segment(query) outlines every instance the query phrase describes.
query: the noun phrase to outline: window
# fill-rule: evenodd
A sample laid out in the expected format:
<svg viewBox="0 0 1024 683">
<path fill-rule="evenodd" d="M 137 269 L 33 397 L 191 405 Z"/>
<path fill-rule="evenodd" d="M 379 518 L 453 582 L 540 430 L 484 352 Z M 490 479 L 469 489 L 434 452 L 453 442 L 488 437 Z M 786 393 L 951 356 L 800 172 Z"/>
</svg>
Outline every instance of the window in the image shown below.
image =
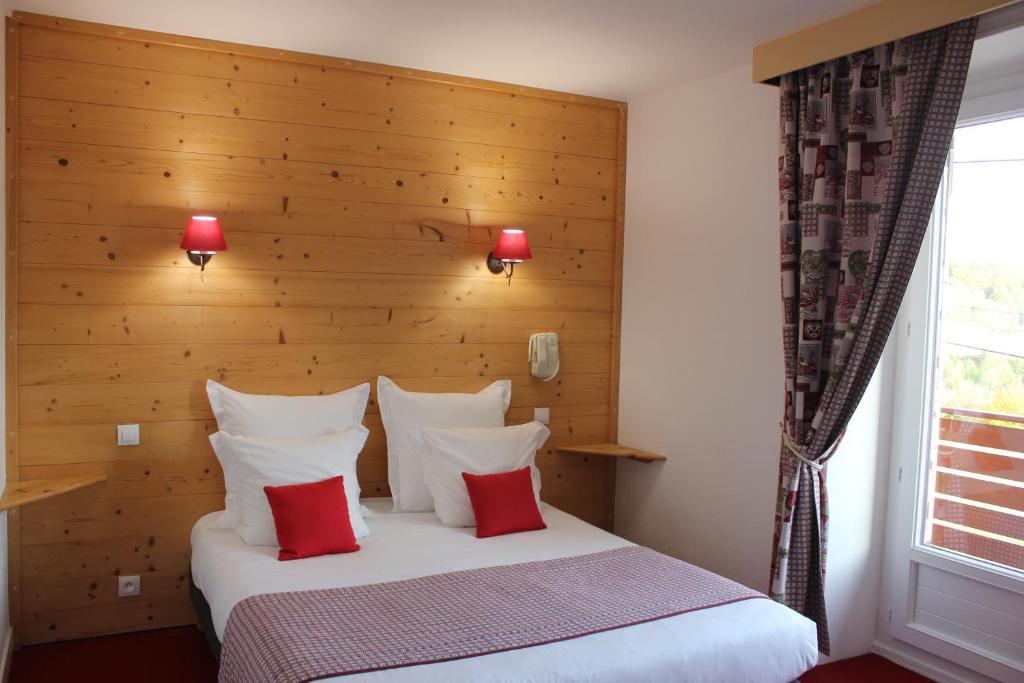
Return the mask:
<svg viewBox="0 0 1024 683">
<path fill-rule="evenodd" d="M 936 281 L 938 306 L 935 384 L 924 541 L 932 546 L 1024 571 L 1024 224 L 1021 192 L 1024 187 L 1024 116 L 958 128 L 951 153 L 947 214 L 942 242 L 941 275 Z"/>
</svg>

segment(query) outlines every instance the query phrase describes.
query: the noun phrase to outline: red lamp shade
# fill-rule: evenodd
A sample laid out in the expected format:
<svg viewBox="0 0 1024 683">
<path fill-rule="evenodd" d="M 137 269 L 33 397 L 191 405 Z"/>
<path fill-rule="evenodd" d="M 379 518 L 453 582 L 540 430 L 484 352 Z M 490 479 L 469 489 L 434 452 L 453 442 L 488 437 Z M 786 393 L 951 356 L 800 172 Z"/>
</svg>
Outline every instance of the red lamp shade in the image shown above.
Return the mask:
<svg viewBox="0 0 1024 683">
<path fill-rule="evenodd" d="M 493 252 L 493 258 L 505 262 L 517 263 L 531 259 L 532 256 L 525 232 L 521 229 L 504 229 L 500 235 L 497 245 Z"/>
<path fill-rule="evenodd" d="M 217 218 L 210 216 L 192 216 L 183 237 L 180 247 L 186 251 L 210 254 L 227 250 L 223 234 Z"/>
</svg>

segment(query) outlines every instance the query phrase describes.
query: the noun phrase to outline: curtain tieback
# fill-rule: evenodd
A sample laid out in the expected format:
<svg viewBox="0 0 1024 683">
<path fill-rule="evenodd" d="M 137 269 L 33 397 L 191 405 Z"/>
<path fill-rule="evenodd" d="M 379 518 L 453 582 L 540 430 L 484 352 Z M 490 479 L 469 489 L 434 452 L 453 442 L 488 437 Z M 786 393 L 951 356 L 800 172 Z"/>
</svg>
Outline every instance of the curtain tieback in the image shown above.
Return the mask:
<svg viewBox="0 0 1024 683">
<path fill-rule="evenodd" d="M 821 471 L 824 467 L 824 463 L 815 462 L 804 455 L 801 447 L 795 443 L 786 431 L 784 425 L 780 422 L 780 428 L 782 436 L 783 442 L 793 456 L 816 471 Z M 838 440 L 826 450 L 823 456 L 831 452 L 839 444 Z"/>
</svg>

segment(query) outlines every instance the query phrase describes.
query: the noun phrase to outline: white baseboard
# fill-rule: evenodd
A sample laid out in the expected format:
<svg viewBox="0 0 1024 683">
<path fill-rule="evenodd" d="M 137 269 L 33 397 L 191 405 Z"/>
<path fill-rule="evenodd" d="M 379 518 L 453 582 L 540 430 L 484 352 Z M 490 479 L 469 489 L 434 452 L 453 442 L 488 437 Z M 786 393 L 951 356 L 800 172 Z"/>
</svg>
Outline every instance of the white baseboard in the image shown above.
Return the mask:
<svg viewBox="0 0 1024 683">
<path fill-rule="evenodd" d="M 8 626 L 3 640 L 2 651 L 0 654 L 0 674 L 2 683 L 7 683 L 9 678 L 13 653 L 13 630 L 11 626 Z"/>
<path fill-rule="evenodd" d="M 927 661 L 901 648 L 897 648 L 885 643 L 876 641 L 873 646 L 873 651 L 903 667 L 940 683 L 978 683 L 978 681 L 990 681 L 991 679 L 980 675 L 974 676 L 965 676 L 943 666 L 937 661 Z"/>
</svg>

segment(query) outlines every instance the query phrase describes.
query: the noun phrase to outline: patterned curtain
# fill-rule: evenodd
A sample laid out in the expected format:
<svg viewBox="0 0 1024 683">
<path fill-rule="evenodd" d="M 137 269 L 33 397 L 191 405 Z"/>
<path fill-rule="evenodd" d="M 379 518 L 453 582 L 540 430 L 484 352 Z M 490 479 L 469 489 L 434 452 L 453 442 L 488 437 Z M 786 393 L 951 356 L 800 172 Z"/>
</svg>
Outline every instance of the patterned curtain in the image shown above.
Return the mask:
<svg viewBox="0 0 1024 683">
<path fill-rule="evenodd" d="M 785 75 L 780 83 L 780 146 L 779 168 L 782 298 L 784 316 L 785 396 L 771 596 L 817 622 L 820 652 L 830 653 L 824 597 L 828 507 L 823 466 L 833 452 L 874 371 L 894 321 L 926 231 L 956 121 L 976 30 L 975 18 Z"/>
</svg>

